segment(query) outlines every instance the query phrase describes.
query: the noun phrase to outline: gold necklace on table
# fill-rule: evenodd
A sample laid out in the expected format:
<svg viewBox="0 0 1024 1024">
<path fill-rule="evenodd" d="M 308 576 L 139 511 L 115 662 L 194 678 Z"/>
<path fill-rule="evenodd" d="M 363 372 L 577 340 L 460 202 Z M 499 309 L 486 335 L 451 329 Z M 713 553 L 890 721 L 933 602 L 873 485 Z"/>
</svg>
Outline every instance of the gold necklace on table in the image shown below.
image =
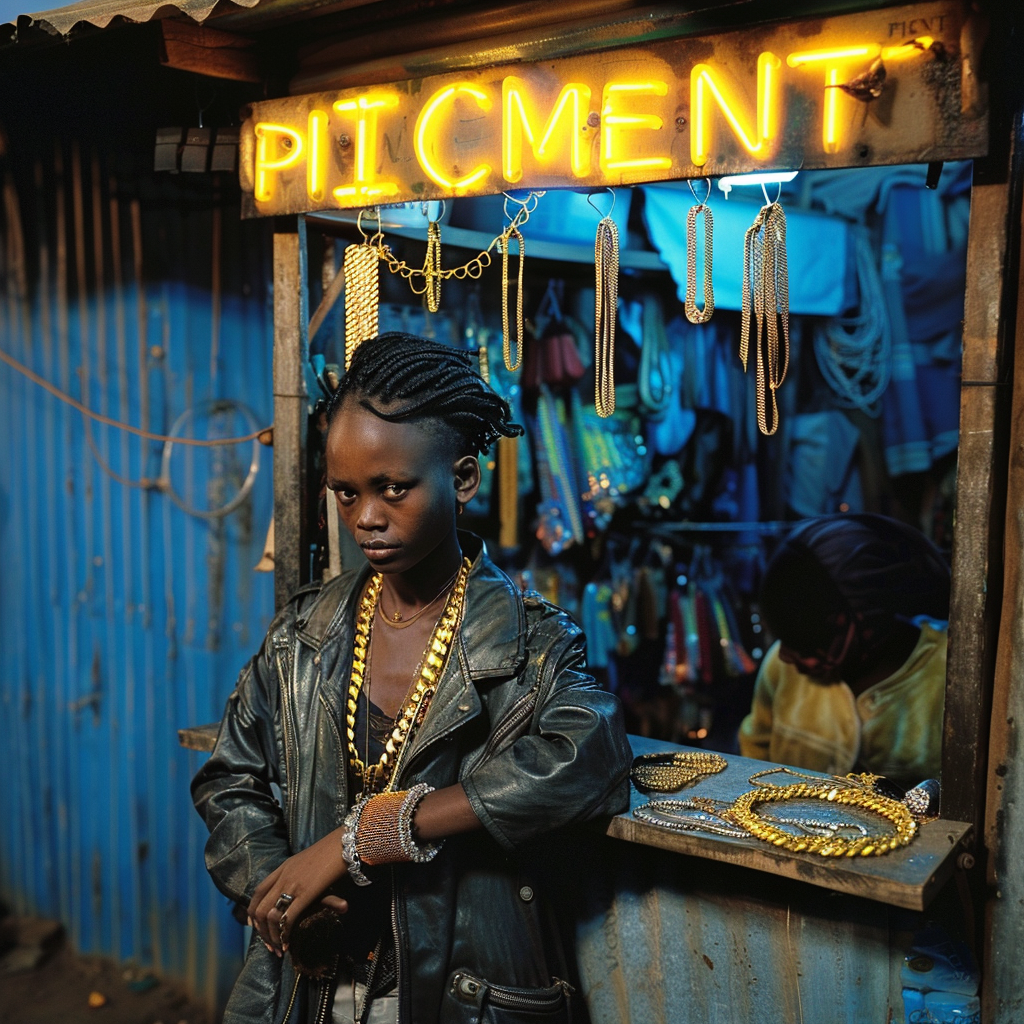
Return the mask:
<svg viewBox="0 0 1024 1024">
<path fill-rule="evenodd" d="M 680 790 L 688 783 L 723 771 L 728 765 L 723 755 L 711 752 L 694 752 L 678 751 L 670 753 L 656 753 L 641 755 L 635 758 L 631 770 L 631 777 L 638 787 L 649 791 L 668 792 Z"/>
<path fill-rule="evenodd" d="M 457 569 L 432 599 L 413 614 L 408 616 L 403 616 L 401 612 L 396 609 L 393 613 L 387 614 L 384 609 L 382 597 L 378 600 L 377 609 L 381 618 L 390 628 L 403 629 L 411 625 L 441 598 L 449 589 L 457 577 L 459 570 Z"/>
<path fill-rule="evenodd" d="M 364 685 L 372 626 L 382 586 L 382 574 L 375 574 L 367 584 L 357 616 L 353 646 L 353 657 L 347 701 L 346 728 L 349 763 L 354 774 L 362 780 L 362 793 L 385 790 L 390 791 L 397 777 L 396 769 L 412 733 L 426 711 L 445 668 L 452 644 L 460 626 L 464 609 L 467 577 L 472 563 L 466 558 L 459 569 L 453 586 L 414 676 L 414 682 L 396 719 L 393 731 L 377 764 L 368 766 L 361 757 L 356 743 L 355 720 L 359 695 Z"/>
</svg>

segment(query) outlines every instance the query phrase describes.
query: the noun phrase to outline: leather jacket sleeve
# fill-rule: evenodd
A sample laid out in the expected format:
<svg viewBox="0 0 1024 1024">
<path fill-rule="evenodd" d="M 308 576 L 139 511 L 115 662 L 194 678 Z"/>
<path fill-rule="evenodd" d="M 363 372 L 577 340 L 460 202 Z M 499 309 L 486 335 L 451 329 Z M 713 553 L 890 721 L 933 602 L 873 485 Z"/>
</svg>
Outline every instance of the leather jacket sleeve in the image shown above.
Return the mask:
<svg viewBox="0 0 1024 1024">
<path fill-rule="evenodd" d="M 506 850 L 513 851 L 542 834 L 559 827 L 621 812 L 628 806 L 631 754 L 617 697 L 600 689 L 585 669 L 584 642 L 582 632 L 563 614 L 545 620 L 530 641 L 529 671 L 537 673 L 538 701 L 529 732 L 473 769 L 462 781 L 471 804 L 486 829 Z"/>
<path fill-rule="evenodd" d="M 285 786 L 279 766 L 280 730 L 277 681 L 272 659 L 273 626 L 260 652 L 245 666 L 227 703 L 214 752 L 192 781 L 192 798 L 210 833 L 205 850 L 206 867 L 219 890 L 237 903 L 247 905 L 258 883 L 291 854 L 283 810 L 271 785 Z"/>
</svg>

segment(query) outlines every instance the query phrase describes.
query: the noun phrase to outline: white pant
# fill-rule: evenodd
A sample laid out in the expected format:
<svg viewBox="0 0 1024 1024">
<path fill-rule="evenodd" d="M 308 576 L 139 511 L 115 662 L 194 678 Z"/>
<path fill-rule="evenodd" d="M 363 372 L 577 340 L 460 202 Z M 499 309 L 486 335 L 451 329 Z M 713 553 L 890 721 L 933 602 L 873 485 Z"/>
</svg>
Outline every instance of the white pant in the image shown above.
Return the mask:
<svg viewBox="0 0 1024 1024">
<path fill-rule="evenodd" d="M 365 988 L 363 984 L 349 980 L 341 980 L 336 989 L 332 1015 L 332 1024 L 356 1024 L 356 1016 L 364 996 Z M 366 1024 L 398 1024 L 398 1008 L 397 989 L 393 990 L 372 1000 Z"/>
</svg>

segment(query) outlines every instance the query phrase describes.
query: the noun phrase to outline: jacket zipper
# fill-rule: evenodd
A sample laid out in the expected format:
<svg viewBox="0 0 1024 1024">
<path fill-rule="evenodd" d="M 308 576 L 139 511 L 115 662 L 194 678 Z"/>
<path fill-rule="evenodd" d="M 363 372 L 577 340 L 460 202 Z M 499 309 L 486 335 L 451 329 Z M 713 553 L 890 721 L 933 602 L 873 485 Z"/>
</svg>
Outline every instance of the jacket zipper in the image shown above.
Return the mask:
<svg viewBox="0 0 1024 1024">
<path fill-rule="evenodd" d="M 286 654 L 287 642 L 275 639 L 277 667 L 281 686 L 282 729 L 284 742 L 285 770 L 287 785 L 287 801 L 286 820 L 289 842 L 293 843 L 296 838 L 296 829 L 295 816 L 296 812 L 295 779 L 293 768 L 292 743 L 293 724 L 291 720 L 290 695 L 291 683 L 291 663 Z"/>
<path fill-rule="evenodd" d="M 480 1006 L 488 1002 L 504 1008 L 538 1011 L 553 1010 L 561 1001 L 568 1000 L 575 989 L 565 981 L 555 978 L 555 991 L 550 994 L 542 995 L 536 990 L 525 990 L 492 984 L 462 971 L 453 978 L 452 989 L 457 996 L 464 994 Z"/>
<path fill-rule="evenodd" d="M 336 957 L 330 977 L 321 983 L 317 1010 L 313 1024 L 326 1024 L 331 988 L 337 984 L 338 965 L 340 961 L 340 957 Z"/>
</svg>

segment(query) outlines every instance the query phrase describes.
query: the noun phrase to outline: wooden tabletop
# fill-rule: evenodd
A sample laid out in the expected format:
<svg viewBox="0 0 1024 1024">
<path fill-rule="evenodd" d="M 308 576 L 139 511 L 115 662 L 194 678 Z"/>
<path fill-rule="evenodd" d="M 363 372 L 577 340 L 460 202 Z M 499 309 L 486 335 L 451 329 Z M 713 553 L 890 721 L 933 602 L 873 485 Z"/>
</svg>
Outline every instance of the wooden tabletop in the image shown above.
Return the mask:
<svg viewBox="0 0 1024 1024">
<path fill-rule="evenodd" d="M 703 796 L 730 801 L 751 788 L 749 777 L 771 764 L 728 754 L 725 771 L 696 781 L 680 793 L 644 795 L 631 786 L 631 810 L 613 818 L 606 833 L 614 838 L 692 856 L 729 863 L 909 909 L 923 910 L 949 877 L 971 829 L 969 824 L 941 819 L 924 824 L 911 844 L 883 856 L 838 858 L 782 850 L 755 838 L 743 839 L 696 832 L 673 832 L 633 818 L 632 809 L 652 799 Z M 217 723 L 179 730 L 179 742 L 188 749 L 212 751 L 218 728 Z M 634 754 L 693 749 L 661 741 L 629 736 Z M 772 780 L 785 785 L 785 775 Z"/>
<path fill-rule="evenodd" d="M 673 832 L 632 817 L 632 809 L 652 799 L 703 796 L 730 801 L 751 789 L 750 776 L 772 764 L 729 754 L 725 771 L 699 780 L 678 793 L 643 794 L 631 787 L 631 810 L 613 818 L 606 833 L 615 838 L 689 855 L 729 863 L 914 910 L 923 910 L 954 870 L 956 858 L 971 830 L 970 824 L 939 819 L 924 824 L 911 844 L 882 856 L 838 858 L 805 853 L 792 853 L 754 838 L 742 839 L 696 832 Z M 634 754 L 693 749 L 635 736 L 629 736 Z M 786 785 L 785 774 L 768 780 Z"/>
</svg>

